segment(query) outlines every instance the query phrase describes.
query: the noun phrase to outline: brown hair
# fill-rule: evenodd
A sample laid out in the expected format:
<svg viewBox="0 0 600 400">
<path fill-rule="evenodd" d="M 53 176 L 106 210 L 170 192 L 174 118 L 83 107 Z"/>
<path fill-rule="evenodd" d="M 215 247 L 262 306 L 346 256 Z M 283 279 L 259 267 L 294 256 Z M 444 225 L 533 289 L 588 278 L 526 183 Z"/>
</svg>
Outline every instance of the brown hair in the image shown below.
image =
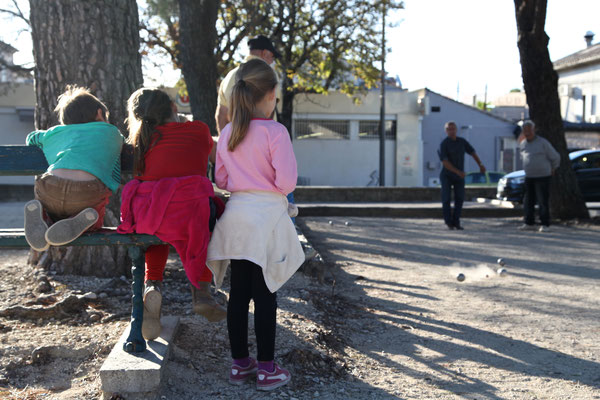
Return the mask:
<svg viewBox="0 0 600 400">
<path fill-rule="evenodd" d="M 96 121 L 98 110 L 101 109 L 104 114 L 106 120 L 108 120 L 109 114 L 107 107 L 96 97 L 90 93 L 89 89 L 73 85 L 67 85 L 65 92 L 58 97 L 58 103 L 54 110 L 58 115 L 58 119 L 61 124 L 66 125 L 92 122 Z"/>
<path fill-rule="evenodd" d="M 161 125 L 165 124 L 171 118 L 173 113 L 172 106 L 172 101 L 167 93 L 159 89 L 141 88 L 132 94 L 128 100 L 128 117 L 126 121 L 129 130 L 128 141 L 133 147 L 134 151 L 134 173 L 139 176 L 144 172 L 145 166 L 144 159 L 146 152 L 152 148 L 160 139 L 160 134 L 156 128 Z M 153 142 L 152 137 L 155 132 L 159 135 Z"/>
<path fill-rule="evenodd" d="M 236 82 L 233 88 L 231 99 L 230 119 L 232 126 L 232 132 L 228 144 L 228 150 L 233 151 L 244 139 L 254 113 L 256 104 L 260 102 L 268 93 L 276 87 L 277 83 L 277 78 L 275 73 L 271 67 L 262 60 L 258 59 L 253 59 L 240 66 L 236 74 Z"/>
</svg>

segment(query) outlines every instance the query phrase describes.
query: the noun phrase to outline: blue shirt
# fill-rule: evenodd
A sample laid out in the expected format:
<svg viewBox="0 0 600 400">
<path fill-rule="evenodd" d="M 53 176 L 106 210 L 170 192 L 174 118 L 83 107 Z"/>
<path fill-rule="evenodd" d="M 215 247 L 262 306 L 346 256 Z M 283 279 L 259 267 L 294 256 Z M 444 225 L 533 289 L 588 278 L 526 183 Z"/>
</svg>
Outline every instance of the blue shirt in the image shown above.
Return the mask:
<svg viewBox="0 0 600 400">
<path fill-rule="evenodd" d="M 102 182 L 115 194 L 121 182 L 120 156 L 124 138 L 115 126 L 104 122 L 91 122 L 82 124 L 58 125 L 46 130 L 31 132 L 26 139 L 26 144 L 41 147 L 49 165 L 48 171 L 55 169 L 83 170 L 95 176 Z"/>
</svg>

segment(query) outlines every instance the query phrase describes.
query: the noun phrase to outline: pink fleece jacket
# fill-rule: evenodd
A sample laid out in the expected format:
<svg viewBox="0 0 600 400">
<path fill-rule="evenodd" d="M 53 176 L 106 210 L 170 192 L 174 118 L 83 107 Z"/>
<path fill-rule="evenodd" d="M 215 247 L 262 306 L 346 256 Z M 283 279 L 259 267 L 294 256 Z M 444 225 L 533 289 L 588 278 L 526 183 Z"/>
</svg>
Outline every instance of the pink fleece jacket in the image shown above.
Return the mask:
<svg viewBox="0 0 600 400">
<path fill-rule="evenodd" d="M 217 186 L 222 189 L 232 192 L 257 190 L 274 192 L 286 195 L 294 190 L 297 180 L 297 165 L 288 131 L 281 123 L 268 119 L 252 119 L 246 136 L 233 152 L 228 151 L 228 143 L 232 130 L 231 124 L 226 125 L 221 134 L 217 145 L 215 179 Z"/>
<path fill-rule="evenodd" d="M 140 233 L 153 235 L 174 246 L 180 257 L 188 278 L 193 285 L 197 287 L 201 274 L 207 269 L 206 262 L 207 249 L 210 238 L 209 225 L 210 212 L 209 197 L 214 197 L 214 192 L 211 182 L 204 176 L 188 176 L 186 177 L 163 178 L 157 181 L 149 181 L 143 182 L 135 179 L 127 183 L 123 188 L 121 208 L 121 223 L 117 229 L 118 233 Z"/>
</svg>

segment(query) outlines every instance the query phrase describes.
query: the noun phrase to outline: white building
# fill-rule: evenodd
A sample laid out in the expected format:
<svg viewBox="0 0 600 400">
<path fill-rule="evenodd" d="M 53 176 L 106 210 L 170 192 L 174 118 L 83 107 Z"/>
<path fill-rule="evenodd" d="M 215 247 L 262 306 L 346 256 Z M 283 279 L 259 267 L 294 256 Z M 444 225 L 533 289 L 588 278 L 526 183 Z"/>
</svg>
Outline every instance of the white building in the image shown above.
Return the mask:
<svg viewBox="0 0 600 400">
<path fill-rule="evenodd" d="M 515 126 L 512 122 L 458 102 L 426 89 L 411 92 L 391 87 L 386 93 L 385 186 L 415 187 L 436 185 L 441 167 L 437 151 L 441 142 L 445 138 L 444 123 L 450 120 L 456 121 L 460 135 L 470 142 L 489 170 L 513 171 L 517 166 L 512 156 L 516 145 L 513 133 Z M 345 95 L 334 91 L 328 95 L 297 95 L 292 129 L 294 149 L 298 163 L 299 184 L 318 186 L 378 186 L 379 166 L 379 91 L 369 91 L 358 105 Z M 468 173 L 477 169 L 471 157 L 466 157 L 465 169 Z"/>
<path fill-rule="evenodd" d="M 600 44 L 592 44 L 594 35 L 591 31 L 585 34 L 586 48 L 554 62 L 554 68 L 559 75 L 558 86 L 559 96 L 561 104 L 561 113 L 565 122 L 565 134 L 568 147 L 572 149 L 600 147 L 600 94 Z"/>
<path fill-rule="evenodd" d="M 585 35 L 587 47 L 582 50 L 554 62 L 554 67 L 559 77 L 558 87 L 561 104 L 561 111 L 564 121 L 580 123 L 600 123 L 600 108 L 598 104 L 600 97 L 600 44 L 592 44 L 594 34 L 589 32 Z"/>
</svg>

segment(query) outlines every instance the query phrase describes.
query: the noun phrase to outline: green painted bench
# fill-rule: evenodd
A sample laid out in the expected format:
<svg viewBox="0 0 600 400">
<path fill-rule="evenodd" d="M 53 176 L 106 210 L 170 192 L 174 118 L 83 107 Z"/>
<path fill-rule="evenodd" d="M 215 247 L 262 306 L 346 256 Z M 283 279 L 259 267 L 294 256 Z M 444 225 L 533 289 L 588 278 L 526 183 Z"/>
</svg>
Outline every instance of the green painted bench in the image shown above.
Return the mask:
<svg viewBox="0 0 600 400">
<path fill-rule="evenodd" d="M 130 353 L 146 351 L 146 343 L 141 334 L 141 328 L 143 316 L 143 291 L 145 260 L 145 250 L 148 246 L 164 243 L 155 236 L 140 234 L 118 234 L 115 228 L 103 228 L 102 230 L 84 234 L 74 241 L 67 245 L 72 246 L 126 246 L 132 262 L 132 309 L 129 336 L 124 345 L 124 350 Z M 37 175 L 45 172 L 48 165 L 41 149 L 31 146 L 6 145 L 0 147 L 0 176 L 16 176 Z M 0 248 L 29 248 L 23 229 L 0 229 Z M 122 172 L 132 172 L 132 157 L 122 156 Z"/>
</svg>

